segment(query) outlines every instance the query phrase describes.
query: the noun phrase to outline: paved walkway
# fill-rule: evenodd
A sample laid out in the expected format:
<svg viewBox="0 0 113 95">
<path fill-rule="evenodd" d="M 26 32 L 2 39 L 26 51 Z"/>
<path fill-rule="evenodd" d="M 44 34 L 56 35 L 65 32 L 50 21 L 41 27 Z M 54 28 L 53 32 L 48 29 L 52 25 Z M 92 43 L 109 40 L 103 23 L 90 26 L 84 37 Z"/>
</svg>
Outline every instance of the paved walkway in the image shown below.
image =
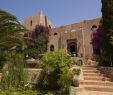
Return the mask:
<svg viewBox="0 0 113 95">
<path fill-rule="evenodd" d="M 80 92 L 76 95 L 113 95 L 113 92 L 105 92 L 93 91 L 83 91 L 81 92 Z"/>
</svg>

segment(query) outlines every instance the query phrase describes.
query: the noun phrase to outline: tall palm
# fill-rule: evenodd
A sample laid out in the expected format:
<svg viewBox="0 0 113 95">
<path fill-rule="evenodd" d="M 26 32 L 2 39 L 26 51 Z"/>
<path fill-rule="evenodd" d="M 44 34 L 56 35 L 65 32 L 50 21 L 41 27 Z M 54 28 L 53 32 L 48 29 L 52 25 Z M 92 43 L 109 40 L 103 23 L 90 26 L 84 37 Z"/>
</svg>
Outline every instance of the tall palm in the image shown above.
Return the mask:
<svg viewBox="0 0 113 95">
<path fill-rule="evenodd" d="M 23 36 L 22 33 L 25 29 L 24 28 L 19 22 L 17 18 L 11 14 L 5 11 L 0 9 L 0 49 L 5 48 L 10 48 L 14 46 L 23 46 L 24 44 Z"/>
</svg>

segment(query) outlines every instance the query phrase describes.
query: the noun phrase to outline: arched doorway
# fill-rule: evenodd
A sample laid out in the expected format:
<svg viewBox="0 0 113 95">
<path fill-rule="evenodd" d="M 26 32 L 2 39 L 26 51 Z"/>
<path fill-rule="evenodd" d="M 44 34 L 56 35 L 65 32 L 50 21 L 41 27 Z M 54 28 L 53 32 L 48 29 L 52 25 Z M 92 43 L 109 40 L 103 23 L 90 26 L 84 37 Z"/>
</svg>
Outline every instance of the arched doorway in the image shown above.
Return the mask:
<svg viewBox="0 0 113 95">
<path fill-rule="evenodd" d="M 77 45 L 76 41 L 68 41 L 67 45 L 67 49 L 68 53 L 73 54 L 77 54 Z"/>
<path fill-rule="evenodd" d="M 50 51 L 54 51 L 54 45 L 50 45 Z"/>
</svg>

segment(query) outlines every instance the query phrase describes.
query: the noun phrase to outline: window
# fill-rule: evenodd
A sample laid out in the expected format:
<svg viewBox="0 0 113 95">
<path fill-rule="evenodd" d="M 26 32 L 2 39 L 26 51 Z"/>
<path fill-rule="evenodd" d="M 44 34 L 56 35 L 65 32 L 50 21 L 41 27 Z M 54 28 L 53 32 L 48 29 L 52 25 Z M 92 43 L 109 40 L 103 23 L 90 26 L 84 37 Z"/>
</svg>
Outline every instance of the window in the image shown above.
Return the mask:
<svg viewBox="0 0 113 95">
<path fill-rule="evenodd" d="M 91 28 L 92 31 L 96 31 L 97 30 L 97 26 L 95 25 L 94 24 Z"/>
<path fill-rule="evenodd" d="M 93 25 L 92 28 L 97 28 L 97 26 L 95 25 Z"/>
<path fill-rule="evenodd" d="M 54 33 L 54 35 L 57 35 L 57 33 Z"/>
<path fill-rule="evenodd" d="M 69 32 L 75 32 L 77 30 L 73 29 Z"/>
<path fill-rule="evenodd" d="M 51 45 L 50 47 L 50 51 L 54 51 L 54 45 Z"/>
<path fill-rule="evenodd" d="M 30 26 L 32 26 L 32 19 L 30 22 Z"/>
<path fill-rule="evenodd" d="M 49 25 L 50 30 L 51 29 L 51 25 Z"/>
</svg>

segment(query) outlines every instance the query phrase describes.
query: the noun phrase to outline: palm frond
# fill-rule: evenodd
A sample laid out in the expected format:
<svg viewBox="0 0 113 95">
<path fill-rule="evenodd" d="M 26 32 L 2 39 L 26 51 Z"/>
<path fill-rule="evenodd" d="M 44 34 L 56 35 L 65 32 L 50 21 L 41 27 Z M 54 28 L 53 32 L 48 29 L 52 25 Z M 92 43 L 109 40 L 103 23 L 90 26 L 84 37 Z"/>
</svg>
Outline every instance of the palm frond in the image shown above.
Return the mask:
<svg viewBox="0 0 113 95">
<path fill-rule="evenodd" d="M 26 30 L 25 29 L 24 26 L 20 24 L 17 18 L 18 17 L 16 17 L 9 13 L 1 9 L 0 10 L 0 48 L 4 48 L 2 47 L 6 48 L 10 48 L 14 46 L 20 46 L 24 45 L 24 38 L 22 34 L 20 33 Z"/>
</svg>

